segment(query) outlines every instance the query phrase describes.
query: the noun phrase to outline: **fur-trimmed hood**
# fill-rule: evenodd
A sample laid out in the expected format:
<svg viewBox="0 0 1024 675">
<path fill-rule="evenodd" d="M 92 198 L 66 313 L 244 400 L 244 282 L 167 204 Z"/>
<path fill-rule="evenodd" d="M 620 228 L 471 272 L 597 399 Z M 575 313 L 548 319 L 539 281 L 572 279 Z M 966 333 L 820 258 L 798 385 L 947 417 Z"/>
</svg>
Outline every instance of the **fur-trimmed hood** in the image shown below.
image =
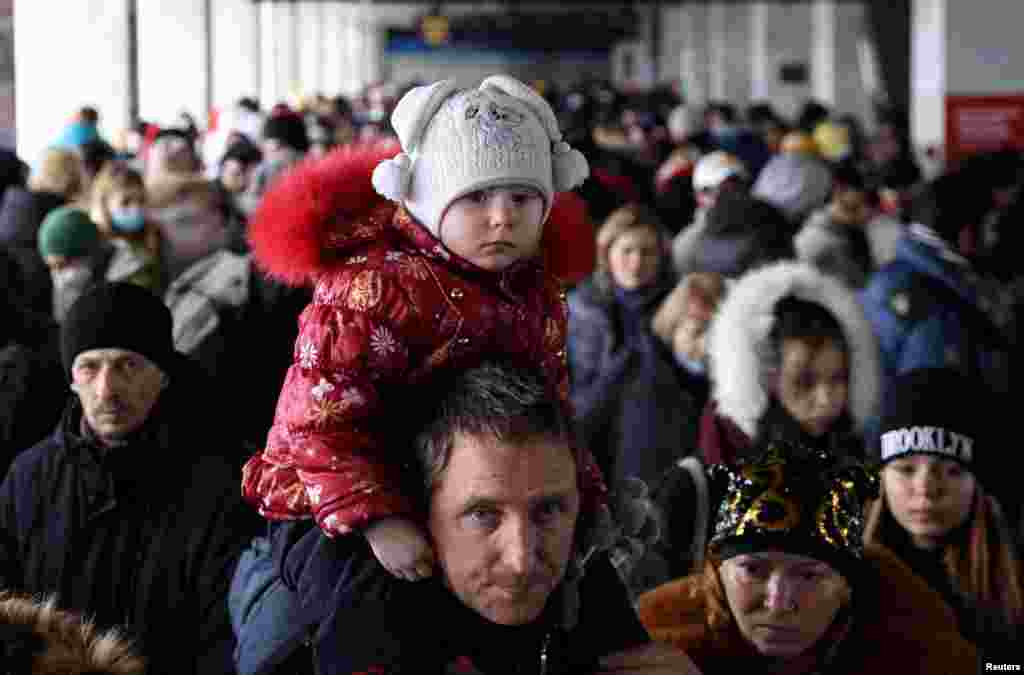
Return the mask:
<svg viewBox="0 0 1024 675">
<path fill-rule="evenodd" d="M 142 675 L 145 669 L 145 662 L 133 652 L 133 646 L 116 631 L 101 631 L 92 623 L 76 614 L 58 609 L 55 596 L 42 601 L 4 591 L 0 593 L 0 661 L 0 669 L 13 668 L 10 672 L 28 675 Z"/>
<path fill-rule="evenodd" d="M 712 397 L 717 402 L 719 414 L 731 420 L 752 439 L 756 437 L 759 420 L 768 407 L 769 397 L 762 385 L 759 346 L 771 330 L 775 304 L 788 295 L 822 305 L 835 317 L 841 327 L 850 351 L 849 375 L 850 379 L 849 410 L 859 433 L 864 433 L 865 427 L 876 414 L 881 394 L 881 376 L 877 339 L 855 295 L 837 280 L 820 272 L 809 264 L 787 261 L 769 265 L 748 273 L 733 285 L 712 320 L 708 334 L 708 350 L 712 381 Z"/>
<path fill-rule="evenodd" d="M 372 183 L 372 174 L 378 164 L 395 156 L 401 149 L 394 143 L 371 144 L 362 143 L 336 149 L 320 160 L 306 159 L 274 182 L 262 199 L 250 222 L 248 235 L 256 263 L 271 276 L 293 286 L 309 285 L 336 265 L 337 259 L 367 244 L 366 221 L 387 221 L 394 215 L 397 205 L 378 194 Z M 570 285 L 584 279 L 593 269 L 595 254 L 595 234 L 584 202 L 577 194 L 568 192 L 556 194 L 542 239 L 542 249 L 547 270 Z"/>
</svg>

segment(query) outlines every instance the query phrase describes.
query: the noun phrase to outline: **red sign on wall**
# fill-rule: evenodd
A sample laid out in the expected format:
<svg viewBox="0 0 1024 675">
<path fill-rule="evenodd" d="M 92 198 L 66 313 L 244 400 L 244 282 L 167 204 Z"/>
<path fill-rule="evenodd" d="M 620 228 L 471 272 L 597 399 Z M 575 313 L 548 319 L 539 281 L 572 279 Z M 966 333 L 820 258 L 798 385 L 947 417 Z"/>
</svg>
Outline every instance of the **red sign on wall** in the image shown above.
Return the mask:
<svg viewBox="0 0 1024 675">
<path fill-rule="evenodd" d="M 946 158 L 949 163 L 954 163 L 972 154 L 1003 149 L 1024 150 L 1024 93 L 993 96 L 946 96 Z"/>
</svg>

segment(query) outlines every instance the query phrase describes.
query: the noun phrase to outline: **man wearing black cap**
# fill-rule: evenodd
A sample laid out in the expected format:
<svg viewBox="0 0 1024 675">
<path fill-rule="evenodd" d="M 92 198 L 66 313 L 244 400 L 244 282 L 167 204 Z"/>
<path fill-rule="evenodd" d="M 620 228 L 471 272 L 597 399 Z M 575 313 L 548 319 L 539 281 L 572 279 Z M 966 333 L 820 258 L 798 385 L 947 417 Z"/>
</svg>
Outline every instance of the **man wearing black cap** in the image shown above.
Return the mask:
<svg viewBox="0 0 1024 675">
<path fill-rule="evenodd" d="M 0 587 L 33 594 L 57 594 L 59 607 L 92 615 L 100 628 L 122 626 L 147 660 L 150 673 L 232 673 L 233 638 L 226 609 L 227 588 L 238 555 L 259 525 L 239 498 L 237 470 L 223 457 L 230 448 L 203 417 L 197 380 L 187 360 L 173 349 L 171 315 L 162 302 L 148 291 L 132 284 L 99 284 L 72 305 L 61 331 L 61 355 L 73 395 L 55 433 L 17 457 L 0 488 Z"/>
</svg>

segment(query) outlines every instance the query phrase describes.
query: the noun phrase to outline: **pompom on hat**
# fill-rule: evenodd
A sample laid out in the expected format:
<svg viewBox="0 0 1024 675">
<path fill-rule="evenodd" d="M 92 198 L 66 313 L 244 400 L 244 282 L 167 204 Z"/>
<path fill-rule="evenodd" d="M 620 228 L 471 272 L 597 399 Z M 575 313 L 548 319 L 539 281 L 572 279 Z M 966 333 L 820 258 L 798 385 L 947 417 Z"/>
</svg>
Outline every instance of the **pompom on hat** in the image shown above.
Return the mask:
<svg viewBox="0 0 1024 675">
<path fill-rule="evenodd" d="M 495 75 L 484 80 L 476 90 L 459 90 L 453 79 L 411 89 L 397 105 L 390 119 L 404 150 L 401 154 L 378 165 L 373 174 L 373 184 L 378 193 L 391 200 L 403 203 L 412 216 L 437 237 L 444 212 L 452 202 L 472 192 L 500 185 L 520 185 L 536 189 L 545 200 L 545 220 L 552 207 L 554 193 L 567 191 L 581 184 L 589 174 L 588 163 L 582 154 L 564 142 L 554 113 L 547 102 L 524 83 L 505 75 Z"/>
</svg>

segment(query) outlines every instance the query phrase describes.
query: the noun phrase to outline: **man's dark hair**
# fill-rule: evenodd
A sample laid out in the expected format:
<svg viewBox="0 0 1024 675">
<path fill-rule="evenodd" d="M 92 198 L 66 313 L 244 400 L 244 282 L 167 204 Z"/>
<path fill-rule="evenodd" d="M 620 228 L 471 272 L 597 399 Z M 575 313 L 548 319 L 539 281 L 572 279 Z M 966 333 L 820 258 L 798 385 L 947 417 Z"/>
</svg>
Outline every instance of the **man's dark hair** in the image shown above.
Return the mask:
<svg viewBox="0 0 1024 675">
<path fill-rule="evenodd" d="M 841 162 L 832 167 L 833 186 L 851 190 L 864 191 L 868 191 L 868 185 L 866 177 L 854 163 L 850 162 Z"/>
<path fill-rule="evenodd" d="M 99 112 L 95 107 L 88 105 L 80 108 L 78 113 L 79 117 L 82 121 L 95 126 L 99 120 Z"/>
<path fill-rule="evenodd" d="M 260 113 L 260 104 L 254 97 L 243 97 L 238 100 L 236 105 L 240 108 L 253 113 Z"/>
<path fill-rule="evenodd" d="M 966 226 L 980 224 L 985 214 L 992 205 L 991 186 L 980 179 L 978 172 L 968 168 L 959 168 L 947 172 L 921 187 L 915 192 L 910 209 L 912 220 L 931 228 L 943 239 L 955 246 L 960 232 Z"/>
<path fill-rule="evenodd" d="M 426 408 L 414 442 L 420 469 L 428 490 L 435 486 L 447 467 L 456 435 L 460 434 L 519 444 L 540 438 L 564 439 L 571 448 L 571 424 L 559 399 L 541 374 L 498 362 L 487 362 L 475 368 L 439 378 L 419 400 Z"/>
<path fill-rule="evenodd" d="M 96 139 L 82 144 L 79 149 L 79 153 L 85 172 L 91 177 L 96 176 L 109 161 L 113 160 L 116 156 L 114 149 L 107 143 L 99 139 Z"/>
<path fill-rule="evenodd" d="M 708 112 L 712 114 L 716 114 L 720 117 L 721 121 L 727 124 L 736 124 L 738 117 L 736 109 L 732 104 L 725 102 L 714 102 L 708 105 Z"/>
</svg>

